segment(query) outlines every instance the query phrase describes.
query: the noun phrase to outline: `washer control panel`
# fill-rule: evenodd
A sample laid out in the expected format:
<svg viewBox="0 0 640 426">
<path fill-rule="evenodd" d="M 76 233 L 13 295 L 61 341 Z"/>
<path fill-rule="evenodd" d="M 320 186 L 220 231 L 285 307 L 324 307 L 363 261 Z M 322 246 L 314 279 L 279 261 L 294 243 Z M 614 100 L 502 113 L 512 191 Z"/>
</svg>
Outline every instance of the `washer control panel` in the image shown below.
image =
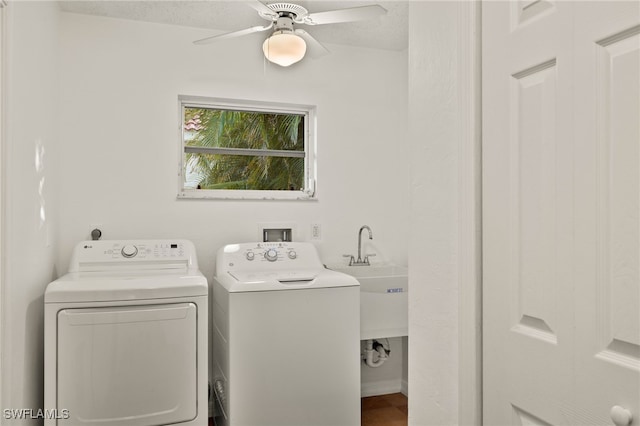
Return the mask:
<svg viewBox="0 0 640 426">
<path fill-rule="evenodd" d="M 251 270 L 274 269 L 301 268 L 322 266 L 316 249 L 314 245 L 310 243 L 296 242 L 262 242 L 256 243 L 231 244 L 222 248 L 218 256 L 218 268 L 222 267 L 226 270 L 241 269 Z"/>
<path fill-rule="evenodd" d="M 297 255 L 296 248 L 291 245 L 291 243 L 274 243 L 267 242 L 263 243 L 257 243 L 244 248 L 244 256 L 246 260 L 250 262 L 255 261 L 260 261 L 265 260 L 269 262 L 274 262 L 283 261 L 287 259 L 293 260 L 297 259 Z"/>
</svg>

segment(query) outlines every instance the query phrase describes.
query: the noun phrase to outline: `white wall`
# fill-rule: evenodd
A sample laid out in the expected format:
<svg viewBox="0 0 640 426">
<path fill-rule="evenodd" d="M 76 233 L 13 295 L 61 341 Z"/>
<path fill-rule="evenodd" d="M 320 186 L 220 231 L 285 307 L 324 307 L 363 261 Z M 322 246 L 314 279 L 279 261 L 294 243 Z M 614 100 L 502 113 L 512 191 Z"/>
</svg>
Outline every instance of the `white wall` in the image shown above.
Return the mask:
<svg viewBox="0 0 640 426">
<path fill-rule="evenodd" d="M 332 54 L 316 60 L 308 59 L 287 69 L 265 64 L 260 51 L 260 35 L 204 46 L 195 46 L 190 42 L 214 33 L 205 30 L 62 13 L 61 52 L 60 237 L 58 267 L 64 273 L 73 245 L 88 236 L 93 224 L 101 224 L 104 239 L 181 237 L 195 241 L 202 271 L 211 280 L 216 250 L 227 243 L 258 240 L 258 222 L 296 222 L 300 238 L 308 240 L 311 222 L 322 224 L 323 241 L 318 245 L 326 262 L 356 251 L 358 228 L 365 223 L 372 227 L 376 243 L 396 262 L 406 264 L 407 254 L 408 183 L 406 137 L 406 53 L 328 45 Z M 176 200 L 179 157 L 178 140 L 179 114 L 177 100 L 179 94 L 297 103 L 317 105 L 318 129 L 318 202 L 189 200 Z"/>
<path fill-rule="evenodd" d="M 2 382 L 3 408 L 41 408 L 43 403 L 43 296 L 45 287 L 57 274 L 55 267 L 57 218 L 56 211 L 56 152 L 58 148 L 58 14 L 56 5 L 49 2 L 11 2 L 8 7 L 7 73 L 6 116 L 7 135 L 4 162 L 6 182 L 5 228 L 3 252 L 5 259 L 5 285 L 2 303 L 4 319 Z M 25 419 L 14 423 L 29 424 Z M 13 423 L 3 418 L 3 424 Z"/>
<path fill-rule="evenodd" d="M 458 266 L 459 258 L 458 235 L 458 159 L 459 129 L 462 125 L 458 100 L 458 67 L 459 2 L 411 2 L 409 12 L 409 127 L 411 181 L 410 185 L 411 211 L 410 223 L 412 231 L 409 244 L 409 356 L 409 425 L 458 425 Z"/>
</svg>

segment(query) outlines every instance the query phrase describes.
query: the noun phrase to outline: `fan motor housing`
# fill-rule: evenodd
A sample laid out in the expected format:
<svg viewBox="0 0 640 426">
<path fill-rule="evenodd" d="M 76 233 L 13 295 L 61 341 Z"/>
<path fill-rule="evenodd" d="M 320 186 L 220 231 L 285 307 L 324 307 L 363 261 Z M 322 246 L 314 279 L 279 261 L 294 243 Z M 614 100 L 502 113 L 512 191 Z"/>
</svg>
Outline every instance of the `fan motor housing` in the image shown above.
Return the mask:
<svg viewBox="0 0 640 426">
<path fill-rule="evenodd" d="M 288 16 L 282 16 L 277 19 L 275 26 L 275 30 L 293 31 L 293 23 L 292 19 Z"/>
<path fill-rule="evenodd" d="M 277 13 L 277 18 L 260 13 L 263 18 L 270 20 L 279 20 L 280 17 L 287 16 L 291 18 L 295 22 L 301 23 L 308 14 L 308 10 L 301 6 L 294 4 L 277 2 L 279 3 L 272 3 L 265 6 Z"/>
</svg>

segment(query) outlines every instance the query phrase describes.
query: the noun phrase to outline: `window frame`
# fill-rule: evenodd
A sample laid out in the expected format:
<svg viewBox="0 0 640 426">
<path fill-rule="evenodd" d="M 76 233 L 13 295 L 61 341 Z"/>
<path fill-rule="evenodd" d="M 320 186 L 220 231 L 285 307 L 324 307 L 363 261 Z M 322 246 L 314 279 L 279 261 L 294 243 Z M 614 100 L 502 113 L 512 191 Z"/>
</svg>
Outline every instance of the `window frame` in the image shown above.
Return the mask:
<svg viewBox="0 0 640 426">
<path fill-rule="evenodd" d="M 178 199 L 213 199 L 244 200 L 294 200 L 311 201 L 316 200 L 317 163 L 316 140 L 316 106 L 306 105 L 208 97 L 179 95 L 178 99 L 180 151 L 178 169 Z M 304 138 L 304 190 L 253 190 L 231 189 L 199 189 L 185 188 L 184 181 L 186 158 L 184 120 L 185 108 L 199 108 L 222 109 L 263 113 L 284 114 L 296 114 L 304 116 L 305 131 Z M 277 155 L 280 151 L 272 150 Z M 258 153 L 263 150 L 254 150 Z"/>
</svg>

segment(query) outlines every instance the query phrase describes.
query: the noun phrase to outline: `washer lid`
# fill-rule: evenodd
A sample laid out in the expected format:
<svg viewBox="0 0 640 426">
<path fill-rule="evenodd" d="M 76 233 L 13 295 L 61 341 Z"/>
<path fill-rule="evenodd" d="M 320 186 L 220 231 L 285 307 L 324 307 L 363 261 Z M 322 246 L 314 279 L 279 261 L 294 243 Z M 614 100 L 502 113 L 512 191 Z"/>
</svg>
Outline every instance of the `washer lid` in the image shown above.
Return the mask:
<svg viewBox="0 0 640 426">
<path fill-rule="evenodd" d="M 208 286 L 206 278 L 199 272 L 165 272 L 142 271 L 138 272 L 116 273 L 70 273 L 51 283 L 47 287 L 45 293 L 45 303 L 127 301 L 173 298 L 180 297 L 204 296 L 208 294 Z"/>
<path fill-rule="evenodd" d="M 298 270 L 284 271 L 268 271 L 264 272 L 258 271 L 229 271 L 229 274 L 239 281 L 246 283 L 251 283 L 269 281 L 275 280 L 281 283 L 304 283 L 313 281 L 318 276 L 318 271 L 308 270 Z"/>
<path fill-rule="evenodd" d="M 342 273 L 325 269 L 301 269 L 299 270 L 263 271 L 227 271 L 227 273 L 217 276 L 216 279 L 227 291 L 232 292 L 275 291 L 286 290 L 295 290 L 327 288 L 359 286 L 359 282 L 352 276 Z"/>
</svg>

